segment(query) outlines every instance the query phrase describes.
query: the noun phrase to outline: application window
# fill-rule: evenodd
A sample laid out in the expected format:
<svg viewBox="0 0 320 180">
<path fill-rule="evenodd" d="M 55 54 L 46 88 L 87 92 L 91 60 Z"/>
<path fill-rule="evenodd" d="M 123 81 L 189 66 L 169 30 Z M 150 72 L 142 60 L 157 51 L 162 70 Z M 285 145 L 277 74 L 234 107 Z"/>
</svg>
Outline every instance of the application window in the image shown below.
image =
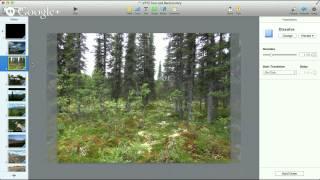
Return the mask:
<svg viewBox="0 0 320 180">
<path fill-rule="evenodd" d="M 320 56 L 320 1 L 163 1 L 157 0 L 125 1 L 36 1 L 0 0 L 0 180 L 5 179 L 320 179 Z"/>
</svg>

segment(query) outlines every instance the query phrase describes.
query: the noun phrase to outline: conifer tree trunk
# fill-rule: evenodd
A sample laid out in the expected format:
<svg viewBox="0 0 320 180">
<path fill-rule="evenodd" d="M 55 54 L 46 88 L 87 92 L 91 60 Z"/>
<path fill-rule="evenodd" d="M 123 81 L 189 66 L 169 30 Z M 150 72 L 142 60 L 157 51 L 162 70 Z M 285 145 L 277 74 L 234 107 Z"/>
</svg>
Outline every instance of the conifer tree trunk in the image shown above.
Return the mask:
<svg viewBox="0 0 320 180">
<path fill-rule="evenodd" d="M 186 36 L 186 48 L 187 56 L 186 75 L 186 92 L 187 96 L 185 102 L 186 102 L 187 114 L 188 112 L 187 118 L 190 122 L 192 119 L 192 110 L 193 96 L 194 76 L 194 71 L 196 56 L 196 35 L 193 33 L 188 33 Z"/>
<path fill-rule="evenodd" d="M 211 91 L 212 93 L 214 88 L 213 81 L 210 81 L 209 84 L 207 98 L 207 119 L 209 123 L 212 123 L 213 119 L 213 96 L 211 95 Z"/>
<path fill-rule="evenodd" d="M 77 36 L 76 55 L 77 65 L 77 75 L 79 75 L 75 78 L 77 78 L 76 83 L 77 81 L 77 90 L 81 89 L 80 88 L 81 69 L 81 34 L 79 33 L 75 36 Z M 80 118 L 81 116 L 81 96 L 78 90 L 77 97 L 78 95 L 77 102 L 77 113 Z"/>
</svg>

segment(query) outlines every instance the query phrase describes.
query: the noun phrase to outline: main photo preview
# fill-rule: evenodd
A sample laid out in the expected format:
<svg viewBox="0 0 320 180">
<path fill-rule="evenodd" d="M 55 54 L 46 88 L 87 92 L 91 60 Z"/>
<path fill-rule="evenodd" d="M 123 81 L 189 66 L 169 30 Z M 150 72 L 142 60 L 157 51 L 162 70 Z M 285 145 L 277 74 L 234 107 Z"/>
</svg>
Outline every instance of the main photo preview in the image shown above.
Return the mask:
<svg viewBox="0 0 320 180">
<path fill-rule="evenodd" d="M 10 18 L 2 17 L 0 20 L 1 37 L 0 52 L 0 89 L 1 93 L 0 102 L 1 106 L 0 115 L 1 119 L 0 124 L 0 154 L 1 152 L 0 161 L 0 178 L 27 178 L 28 146 L 28 72 L 29 68 L 28 55 L 28 19 L 23 17 L 15 18 Z"/>
<path fill-rule="evenodd" d="M 56 124 L 56 129 L 47 131 L 56 133 L 56 139 L 47 139 L 56 153 L 56 162 L 61 163 L 207 163 L 213 164 L 228 163 L 240 160 L 240 143 L 235 137 L 239 137 L 240 131 L 240 60 L 239 35 L 226 32 L 212 32 L 208 33 L 60 33 L 48 35 L 48 51 L 56 52 L 56 56 L 48 57 L 48 103 L 55 102 L 56 113 L 47 120 Z"/>
</svg>

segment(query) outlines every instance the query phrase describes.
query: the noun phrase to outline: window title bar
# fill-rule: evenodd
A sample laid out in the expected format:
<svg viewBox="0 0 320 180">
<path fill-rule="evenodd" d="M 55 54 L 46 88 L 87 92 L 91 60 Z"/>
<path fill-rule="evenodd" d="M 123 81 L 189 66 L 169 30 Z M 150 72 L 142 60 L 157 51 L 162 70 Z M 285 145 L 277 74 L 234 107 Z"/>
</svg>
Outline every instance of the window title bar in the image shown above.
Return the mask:
<svg viewBox="0 0 320 180">
<path fill-rule="evenodd" d="M 1 12 L 1 16 L 38 16 L 43 19 L 49 16 L 291 16 L 318 16 L 320 13 L 320 5 L 315 1 L 1 1 L 0 8 Z"/>
</svg>

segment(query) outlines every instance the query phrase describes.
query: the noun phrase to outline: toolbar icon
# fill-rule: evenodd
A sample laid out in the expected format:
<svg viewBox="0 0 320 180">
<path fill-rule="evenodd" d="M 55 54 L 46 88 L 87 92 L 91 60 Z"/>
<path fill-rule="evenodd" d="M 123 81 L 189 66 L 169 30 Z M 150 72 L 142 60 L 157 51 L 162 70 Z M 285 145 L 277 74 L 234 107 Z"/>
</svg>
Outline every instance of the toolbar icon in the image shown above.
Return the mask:
<svg viewBox="0 0 320 180">
<path fill-rule="evenodd" d="M 241 9 L 240 5 L 237 5 L 236 8 L 236 12 L 237 14 L 241 14 Z"/>
<path fill-rule="evenodd" d="M 233 8 L 230 6 L 229 5 L 227 12 L 229 14 L 233 14 Z"/>
<path fill-rule="evenodd" d="M 308 9 L 309 8 L 305 5 L 300 6 L 300 9 L 299 9 L 301 13 L 307 13 Z"/>
<path fill-rule="evenodd" d="M 162 12 L 166 12 L 167 11 L 167 7 L 166 6 L 162 6 L 161 8 L 160 6 L 160 11 Z"/>
<path fill-rule="evenodd" d="M 140 12 L 141 11 L 141 7 L 139 6 L 137 7 L 135 7 L 135 12 Z"/>
<path fill-rule="evenodd" d="M 177 7 L 172 7 L 172 12 L 177 12 Z"/>
<path fill-rule="evenodd" d="M 158 11 L 158 7 L 156 5 L 152 5 L 154 6 L 151 6 L 151 11 L 152 13 L 156 13 Z"/>
<path fill-rule="evenodd" d="M 273 36 L 273 30 L 271 29 L 266 29 L 265 32 L 265 38 L 272 38 Z"/>
<path fill-rule="evenodd" d="M 133 12 L 133 7 L 132 6 L 128 6 L 127 9 L 127 13 L 130 14 Z"/>
<path fill-rule="evenodd" d="M 77 7 L 73 7 L 73 14 L 76 15 L 78 14 L 78 8 Z"/>
</svg>

